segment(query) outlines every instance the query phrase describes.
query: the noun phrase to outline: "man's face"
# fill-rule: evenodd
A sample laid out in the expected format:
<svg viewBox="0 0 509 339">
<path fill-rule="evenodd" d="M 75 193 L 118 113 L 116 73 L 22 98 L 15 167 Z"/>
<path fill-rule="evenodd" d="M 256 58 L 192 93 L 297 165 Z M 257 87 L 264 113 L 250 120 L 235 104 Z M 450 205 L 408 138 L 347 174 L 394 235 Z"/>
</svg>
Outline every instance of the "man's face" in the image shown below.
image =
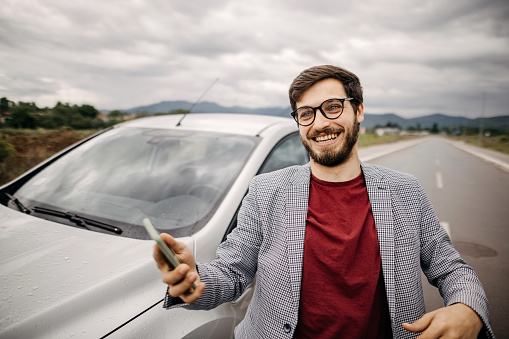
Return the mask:
<svg viewBox="0 0 509 339">
<path fill-rule="evenodd" d="M 359 125 L 364 119 L 362 103 L 359 107 L 356 115 L 350 102 L 346 101 L 343 112 L 339 118 L 332 120 L 325 118 L 317 109 L 315 121 L 309 126 L 299 126 L 300 137 L 311 158 L 316 163 L 328 167 L 333 167 L 342 164 L 349 159 L 356 144 L 359 129 Z M 306 91 L 297 103 L 297 108 L 305 106 L 316 107 L 326 100 L 334 98 L 347 98 L 346 92 L 341 82 L 335 79 L 325 79 L 315 84 Z"/>
</svg>

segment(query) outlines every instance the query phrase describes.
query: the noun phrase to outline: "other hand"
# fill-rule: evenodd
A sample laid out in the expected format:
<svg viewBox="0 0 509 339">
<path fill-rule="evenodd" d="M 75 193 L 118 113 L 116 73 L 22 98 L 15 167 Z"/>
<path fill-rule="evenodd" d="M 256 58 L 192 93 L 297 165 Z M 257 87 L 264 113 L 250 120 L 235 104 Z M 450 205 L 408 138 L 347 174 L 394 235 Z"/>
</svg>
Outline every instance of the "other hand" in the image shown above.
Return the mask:
<svg viewBox="0 0 509 339">
<path fill-rule="evenodd" d="M 476 338 L 484 325 L 476 312 L 466 305 L 461 303 L 457 303 L 452 305 L 435 310 L 426 314 L 412 324 L 403 323 L 403 328 L 411 332 L 422 332 L 418 339 L 445 338 Z"/>
<path fill-rule="evenodd" d="M 205 288 L 205 284 L 201 282 L 197 270 L 194 256 L 191 250 L 184 243 L 176 241 L 173 237 L 168 234 L 162 233 L 161 238 L 171 247 L 182 264 L 172 270 L 168 264 L 162 252 L 156 243 L 154 250 L 153 256 L 162 275 L 162 281 L 169 286 L 168 292 L 173 297 L 179 297 L 185 302 L 189 304 L 193 303 L 202 295 Z M 196 283 L 196 289 L 191 288 L 193 283 Z"/>
</svg>

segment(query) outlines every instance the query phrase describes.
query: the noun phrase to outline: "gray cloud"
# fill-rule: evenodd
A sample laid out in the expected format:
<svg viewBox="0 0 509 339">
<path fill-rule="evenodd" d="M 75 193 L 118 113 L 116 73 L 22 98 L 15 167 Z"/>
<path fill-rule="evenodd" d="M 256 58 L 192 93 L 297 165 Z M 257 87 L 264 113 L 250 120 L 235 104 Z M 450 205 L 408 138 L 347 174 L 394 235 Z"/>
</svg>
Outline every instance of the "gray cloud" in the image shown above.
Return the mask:
<svg viewBox="0 0 509 339">
<path fill-rule="evenodd" d="M 393 112 L 407 117 L 438 112 L 453 115 L 480 116 L 481 92 L 488 93 L 487 115 L 509 115 L 509 4 L 504 0 L 463 0 L 452 2 L 433 0 L 416 1 L 393 0 L 381 2 L 369 0 L 363 2 L 286 0 L 249 2 L 196 0 L 192 1 L 78 1 L 50 0 L 42 2 L 19 0 L 8 2 L 0 8 L 0 95 L 16 101 L 34 101 L 41 106 L 53 106 L 57 101 L 92 104 L 99 108 L 120 109 L 167 100 L 195 100 L 219 77 L 218 81 L 204 99 L 228 106 L 241 105 L 251 107 L 288 106 L 287 89 L 294 77 L 305 68 L 319 64 L 335 64 L 350 69 L 359 75 L 365 89 L 366 111 L 374 113 Z"/>
</svg>

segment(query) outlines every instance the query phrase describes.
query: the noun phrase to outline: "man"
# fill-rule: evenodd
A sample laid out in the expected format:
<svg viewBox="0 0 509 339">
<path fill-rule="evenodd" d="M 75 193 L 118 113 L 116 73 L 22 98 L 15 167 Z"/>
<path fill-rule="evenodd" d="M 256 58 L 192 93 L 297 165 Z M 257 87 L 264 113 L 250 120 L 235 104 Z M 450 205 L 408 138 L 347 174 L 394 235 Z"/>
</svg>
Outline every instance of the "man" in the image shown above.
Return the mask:
<svg viewBox="0 0 509 339">
<path fill-rule="evenodd" d="M 494 337 L 489 323 L 486 297 L 477 276 L 454 249 L 446 232 L 441 226 L 420 184 L 412 176 L 360 162 L 357 150 L 357 136 L 360 123 L 364 120 L 362 88 L 356 75 L 341 68 L 332 66 L 319 66 L 305 70 L 292 83 L 289 93 L 294 117 L 298 124 L 301 139 L 311 158 L 310 165 L 296 166 L 254 177 L 239 214 L 238 226 L 218 249 L 217 259 L 208 264 L 196 263 L 190 250 L 167 234 L 163 237 L 184 263 L 171 272 L 156 245 L 154 256 L 165 283 L 169 285 L 165 306 L 169 308 L 184 302 L 189 309 L 209 309 L 239 297 L 257 273 L 254 295 L 245 317 L 235 330 L 235 338 L 414 338 L 421 332 L 420 338 L 476 338 L 480 330 L 485 337 Z M 425 314 L 420 272 L 421 268 L 431 282 L 439 288 L 446 307 Z M 196 290 L 189 289 L 193 282 L 197 283 Z"/>
</svg>

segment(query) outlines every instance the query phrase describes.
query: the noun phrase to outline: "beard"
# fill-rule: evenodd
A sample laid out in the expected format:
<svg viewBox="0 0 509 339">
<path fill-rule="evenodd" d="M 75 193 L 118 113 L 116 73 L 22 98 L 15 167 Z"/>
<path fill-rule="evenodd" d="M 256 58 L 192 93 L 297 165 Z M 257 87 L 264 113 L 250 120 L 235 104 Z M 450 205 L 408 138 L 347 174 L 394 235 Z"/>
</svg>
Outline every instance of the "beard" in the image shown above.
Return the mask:
<svg viewBox="0 0 509 339">
<path fill-rule="evenodd" d="M 311 142 L 303 138 L 300 134 L 301 141 L 308 152 L 310 157 L 316 163 L 328 167 L 334 167 L 342 164 L 348 160 L 352 154 L 353 148 L 357 142 L 360 123 L 357 120 L 355 115 L 352 127 L 347 133 L 344 129 L 337 129 L 327 128 L 321 131 L 315 131 L 311 137 L 307 137 L 310 139 L 322 133 L 327 134 L 338 133 L 338 138 L 342 134 L 344 134 L 344 139 L 343 144 L 340 149 L 336 151 L 333 147 L 325 147 L 319 152 L 314 151 L 311 146 Z"/>
</svg>

